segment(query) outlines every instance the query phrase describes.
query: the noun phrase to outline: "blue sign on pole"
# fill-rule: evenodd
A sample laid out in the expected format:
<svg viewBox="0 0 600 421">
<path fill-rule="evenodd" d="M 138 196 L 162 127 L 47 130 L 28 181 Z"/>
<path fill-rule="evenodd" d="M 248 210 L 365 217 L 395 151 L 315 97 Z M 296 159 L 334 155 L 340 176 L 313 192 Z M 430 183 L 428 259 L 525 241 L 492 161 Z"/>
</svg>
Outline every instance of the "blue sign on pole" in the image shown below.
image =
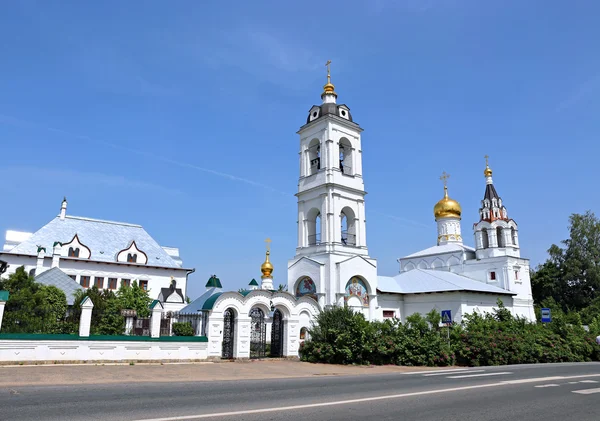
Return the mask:
<svg viewBox="0 0 600 421">
<path fill-rule="evenodd" d="M 442 310 L 441 315 L 442 319 L 442 323 L 448 324 L 452 323 L 452 319 L 451 310 Z"/>
<path fill-rule="evenodd" d="M 542 308 L 541 311 L 541 319 L 542 323 L 547 323 L 551 322 L 551 310 L 548 308 Z"/>
</svg>

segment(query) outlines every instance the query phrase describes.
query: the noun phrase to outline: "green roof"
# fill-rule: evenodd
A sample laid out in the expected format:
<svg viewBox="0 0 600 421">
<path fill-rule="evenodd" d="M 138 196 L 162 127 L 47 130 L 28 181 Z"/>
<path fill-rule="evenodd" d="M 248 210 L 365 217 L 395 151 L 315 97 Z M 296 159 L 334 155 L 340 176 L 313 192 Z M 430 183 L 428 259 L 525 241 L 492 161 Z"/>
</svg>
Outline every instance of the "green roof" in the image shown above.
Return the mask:
<svg viewBox="0 0 600 421">
<path fill-rule="evenodd" d="M 249 286 L 258 286 L 258 284 L 256 280 L 254 279 L 252 279 L 249 284 Z"/>
<path fill-rule="evenodd" d="M 211 287 L 222 288 L 221 282 L 220 282 L 219 278 L 216 277 L 216 275 L 212 275 L 209 279 L 206 285 L 207 288 Z"/>
<path fill-rule="evenodd" d="M 150 305 L 149 307 L 150 309 L 154 309 L 157 305 L 160 305 L 160 301 L 159 300 L 154 300 Z"/>
<path fill-rule="evenodd" d="M 213 307 L 216 301 L 222 294 L 223 293 L 217 293 L 208 298 L 204 303 L 202 307 L 202 310 L 211 310 Z"/>
<path fill-rule="evenodd" d="M 0 301 L 8 301 L 9 295 L 9 291 L 3 290 L 1 290 L 0 293 Z"/>
<path fill-rule="evenodd" d="M 240 291 L 240 294 L 244 296 L 246 296 L 251 292 L 253 291 L 250 290 L 242 290 L 244 291 Z"/>
</svg>

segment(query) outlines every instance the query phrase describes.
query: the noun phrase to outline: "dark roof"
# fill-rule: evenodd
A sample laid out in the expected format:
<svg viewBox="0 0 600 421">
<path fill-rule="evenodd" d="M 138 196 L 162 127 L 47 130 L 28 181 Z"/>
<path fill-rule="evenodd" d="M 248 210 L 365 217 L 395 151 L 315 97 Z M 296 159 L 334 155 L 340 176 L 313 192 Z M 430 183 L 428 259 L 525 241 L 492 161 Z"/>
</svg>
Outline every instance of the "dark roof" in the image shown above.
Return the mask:
<svg viewBox="0 0 600 421">
<path fill-rule="evenodd" d="M 252 279 L 249 284 L 249 286 L 258 286 L 258 284 L 256 280 L 254 279 Z"/>
<path fill-rule="evenodd" d="M 161 288 L 161 291 L 159 297 L 163 298 L 162 299 L 161 301 L 166 302 L 167 298 L 171 296 L 173 293 L 177 294 L 181 298 L 182 302 L 186 302 L 185 301 L 181 288 L 177 288 L 173 289 L 169 287 L 165 288 Z"/>
<path fill-rule="evenodd" d="M 212 275 L 209 279 L 206 285 L 206 288 L 214 287 L 218 288 L 222 288 L 221 282 L 220 282 L 219 278 L 216 277 L 216 275 Z"/>
<path fill-rule="evenodd" d="M 218 293 L 209 297 L 204 303 L 202 307 L 202 310 L 212 310 L 213 307 L 216 301 L 221 294 L 222 296 L 222 293 Z"/>
<path fill-rule="evenodd" d="M 55 267 L 43 272 L 35 277 L 35 281 L 41 284 L 49 286 L 54 286 L 61 290 L 65 293 L 67 304 L 70 305 L 74 305 L 74 295 L 76 291 L 85 289 L 82 286 L 67 275 L 59 268 Z"/>
<path fill-rule="evenodd" d="M 487 184 L 484 196 L 484 200 L 488 199 L 491 204 L 493 198 L 500 199 L 500 198 L 493 184 Z"/>
<path fill-rule="evenodd" d="M 313 121 L 314 121 L 328 114 L 339 116 L 341 111 L 339 111 L 340 107 L 344 107 L 341 112 L 348 114 L 348 120 L 352 122 L 353 121 L 352 116 L 350 112 L 348 107 L 344 104 L 339 105 L 334 103 L 324 103 L 320 105 L 321 106 L 316 105 L 312 107 L 307 118 L 307 123 L 311 122 L 311 114 L 317 113 L 316 108 L 320 108 L 320 113 L 318 113 L 319 117 Z"/>
</svg>

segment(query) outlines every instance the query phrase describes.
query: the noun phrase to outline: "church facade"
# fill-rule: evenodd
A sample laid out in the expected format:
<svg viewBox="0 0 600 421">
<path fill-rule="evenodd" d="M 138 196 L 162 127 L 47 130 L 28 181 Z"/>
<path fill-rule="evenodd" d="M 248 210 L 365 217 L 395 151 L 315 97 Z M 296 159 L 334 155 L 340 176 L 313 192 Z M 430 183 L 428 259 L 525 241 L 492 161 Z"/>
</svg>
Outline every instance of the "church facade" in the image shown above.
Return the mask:
<svg viewBox="0 0 600 421">
<path fill-rule="evenodd" d="M 444 173 L 444 196 L 434 206 L 433 215 L 437 225 L 437 240 L 434 246 L 398 259 L 400 272 L 394 276 L 379 276 L 376 260 L 370 256 L 367 245 L 365 194 L 362 165 L 361 127 L 354 121 L 348 106 L 337 104 L 337 96 L 328 71 L 328 79 L 321 96 L 322 104 L 311 107 L 305 124 L 298 130 L 300 169 L 298 191 L 297 245 L 295 255 L 287 264 L 287 291 L 274 291 L 268 248 L 262 271 L 261 283 L 252 280 L 246 290 L 223 292 L 220 281 L 214 275 L 207 284 L 207 292 L 181 311 L 203 313 L 203 332 L 209 337 L 209 356 L 227 358 L 259 358 L 265 356 L 297 356 L 300 343 L 308 338 L 308 329 L 320 310 L 330 306 L 348 306 L 369 320 L 397 318 L 403 321 L 413 313 L 425 314 L 434 309 L 451 315 L 452 322 L 460 322 L 464 314 L 491 312 L 499 300 L 516 315 L 535 321 L 529 274 L 529 260 L 520 257 L 517 223 L 508 217 L 507 209 L 495 188 L 486 158 L 484 197 L 479 212 L 479 221 L 474 224 L 475 249 L 463 244 L 461 224 L 462 210 L 460 204 L 449 196 Z"/>
<path fill-rule="evenodd" d="M 486 160 L 484 197 L 479 211 L 480 219 L 474 226 L 475 249 L 463 244 L 461 225 L 462 210 L 460 204 L 449 197 L 444 174 L 444 197 L 434 206 L 434 216 L 437 226 L 437 242 L 434 246 L 399 259 L 400 269 L 396 276 L 382 276 L 378 274 L 377 261 L 368 253 L 365 216 L 365 193 L 362 166 L 361 126 L 354 122 L 348 106 L 337 104 L 337 95 L 328 73 L 328 81 L 321 96 L 322 104 L 311 107 L 305 126 L 300 127 L 300 172 L 298 194 L 298 242 L 295 257 L 288 262 L 288 289 L 297 297 L 309 296 L 315 299 L 321 308 L 333 305 L 346 305 L 364 314 L 367 319 L 378 320 L 395 317 L 401 320 L 414 313 L 424 314 L 433 309 L 450 311 L 453 321 L 459 321 L 465 313 L 488 312 L 495 308 L 499 299 L 516 315 L 535 321 L 529 274 L 529 260 L 520 257 L 517 223 L 508 217 L 507 210 L 496 190 L 492 178 L 492 172 Z"/>
</svg>

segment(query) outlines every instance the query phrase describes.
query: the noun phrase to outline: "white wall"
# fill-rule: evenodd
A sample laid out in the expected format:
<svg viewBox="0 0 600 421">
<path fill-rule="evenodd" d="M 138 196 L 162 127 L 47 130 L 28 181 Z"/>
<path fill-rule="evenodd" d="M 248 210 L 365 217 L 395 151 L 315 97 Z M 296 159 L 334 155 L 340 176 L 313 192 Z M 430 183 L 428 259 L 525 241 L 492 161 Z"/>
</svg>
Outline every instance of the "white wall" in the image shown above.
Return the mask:
<svg viewBox="0 0 600 421">
<path fill-rule="evenodd" d="M 76 259 L 61 258 L 59 268 L 68 275 L 77 275 L 76 282 L 80 282 L 80 276 L 90 276 L 90 288 L 94 283 L 94 276 L 104 277 L 104 289 L 108 289 L 108 278 L 118 278 L 117 289 L 121 285 L 121 279 L 140 280 L 148 280 L 148 290 L 150 297 L 154 299 L 158 298 L 161 288 L 168 288 L 171 284 L 171 276 L 173 276 L 177 284 L 177 288 L 181 288 L 185 298 L 186 286 L 186 270 L 178 268 L 158 268 L 139 265 L 110 263 Z M 10 266 L 3 276 L 5 277 L 15 272 L 19 266 L 24 266 L 27 272 L 36 268 L 37 257 L 31 256 L 19 256 L 8 254 L 3 254 L 1 259 L 7 261 Z M 44 271 L 51 268 L 52 258 L 47 256 L 44 260 Z"/>
<path fill-rule="evenodd" d="M 207 359 L 207 342 L 162 342 L 140 341 L 104 341 L 82 340 L 8 340 L 2 339 L 0 343 L 0 362 L 37 361 L 126 361 L 151 360 L 202 360 Z"/>
</svg>

